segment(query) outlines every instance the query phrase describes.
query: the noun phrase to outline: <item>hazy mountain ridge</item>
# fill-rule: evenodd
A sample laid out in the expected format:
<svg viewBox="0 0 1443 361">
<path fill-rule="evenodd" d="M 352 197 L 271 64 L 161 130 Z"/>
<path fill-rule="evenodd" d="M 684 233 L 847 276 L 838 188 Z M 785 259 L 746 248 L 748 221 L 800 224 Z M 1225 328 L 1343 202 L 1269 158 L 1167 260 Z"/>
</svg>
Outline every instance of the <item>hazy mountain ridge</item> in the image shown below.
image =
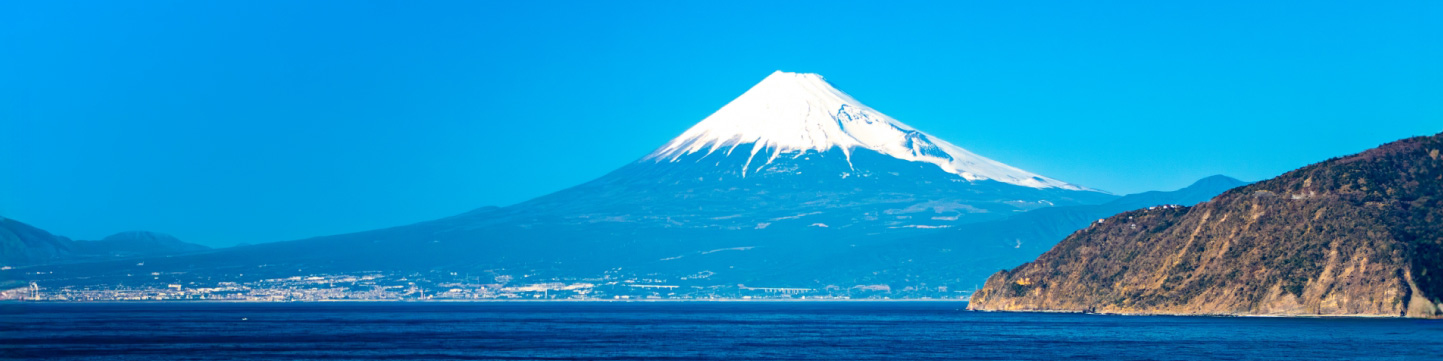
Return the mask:
<svg viewBox="0 0 1443 361">
<path fill-rule="evenodd" d="M 72 257 L 73 251 L 70 246 L 73 241 L 64 237 L 54 235 L 46 231 L 12 219 L 0 217 L 0 262 L 7 266 L 45 263 Z"/>
<path fill-rule="evenodd" d="M 1443 155 L 1443 134 L 1399 140 L 1355 155 L 1332 159 L 1230 191 L 1198 206 L 1140 210 L 1116 215 L 1074 234 L 1031 263 L 993 275 L 968 307 L 981 310 L 1030 310 L 1129 313 L 1289 315 L 1356 315 L 1438 317 L 1443 291 Z"/>
<path fill-rule="evenodd" d="M 177 254 L 210 250 L 212 248 L 201 245 L 185 242 L 171 235 L 156 232 L 144 231 L 127 231 L 114 234 L 97 241 L 78 241 L 73 244 L 78 253 L 92 255 L 101 255 L 115 257 L 124 257 Z"/>
<path fill-rule="evenodd" d="M 5 266 L 22 266 L 53 263 L 87 261 L 116 258 L 182 254 L 209 250 L 209 247 L 185 242 L 165 234 L 143 231 L 133 231 L 117 233 L 100 240 L 72 240 L 12 219 L 0 217 L 0 262 Z"/>
</svg>

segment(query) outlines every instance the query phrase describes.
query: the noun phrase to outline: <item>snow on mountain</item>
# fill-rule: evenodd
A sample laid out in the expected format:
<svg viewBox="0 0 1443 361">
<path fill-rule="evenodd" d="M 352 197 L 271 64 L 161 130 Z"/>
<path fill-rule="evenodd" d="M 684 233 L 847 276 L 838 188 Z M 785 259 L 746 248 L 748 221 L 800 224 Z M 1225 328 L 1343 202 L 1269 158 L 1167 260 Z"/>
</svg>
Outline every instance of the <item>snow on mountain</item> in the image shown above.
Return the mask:
<svg viewBox="0 0 1443 361">
<path fill-rule="evenodd" d="M 825 152 L 833 148 L 840 149 L 850 162 L 851 156 L 857 149 L 865 149 L 903 160 L 935 164 L 943 171 L 957 175 L 969 181 L 991 180 L 1033 188 L 1055 188 L 1071 190 L 1087 190 L 1081 187 L 1026 171 L 979 155 L 913 128 L 865 105 L 832 86 L 817 74 L 777 71 L 711 115 L 642 160 L 675 162 L 688 154 L 722 152 L 728 156 L 741 145 L 752 144 L 748 157 L 741 170 L 742 175 L 787 154 L 799 155 L 808 151 Z"/>
</svg>

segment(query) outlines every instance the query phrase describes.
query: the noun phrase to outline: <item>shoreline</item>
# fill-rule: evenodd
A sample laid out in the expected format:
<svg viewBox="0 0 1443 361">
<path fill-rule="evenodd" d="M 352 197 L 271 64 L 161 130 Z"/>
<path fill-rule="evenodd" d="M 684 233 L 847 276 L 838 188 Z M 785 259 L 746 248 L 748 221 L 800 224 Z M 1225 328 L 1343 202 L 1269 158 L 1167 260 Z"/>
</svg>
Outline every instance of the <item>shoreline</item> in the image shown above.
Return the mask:
<svg viewBox="0 0 1443 361">
<path fill-rule="evenodd" d="M 997 313 L 1061 313 L 1091 315 L 1119 316 L 1132 317 L 1142 316 L 1181 317 L 1218 317 L 1261 318 L 1330 319 L 1345 318 L 1368 319 L 1398 319 L 1421 320 L 1437 320 L 1440 318 L 1426 318 L 1383 315 L 1357 314 L 1344 315 L 1334 314 L 1247 314 L 1237 313 L 1233 314 L 1227 313 L 1168 313 L 1132 312 L 1128 313 L 1110 312 L 1094 312 L 1059 310 L 980 310 L 970 309 L 967 311 Z"/>
<path fill-rule="evenodd" d="M 958 303 L 966 306 L 970 301 L 954 299 L 654 299 L 650 300 L 624 299 L 572 299 L 534 300 L 332 300 L 310 301 L 262 301 L 240 300 L 117 300 L 95 301 L 42 301 L 8 300 L 0 301 L 0 306 L 13 305 L 63 305 L 172 304 L 358 304 L 366 303 L 387 304 L 456 304 L 475 303 L 479 304 L 568 303 L 771 303 Z M 1284 314 L 1156 313 L 1137 312 L 1133 313 L 1094 312 L 1059 310 L 977 310 L 964 307 L 960 311 L 987 313 L 1066 314 L 1135 317 L 1195 317 L 1228 318 L 1278 318 L 1301 319 L 1358 319 L 1443 320 L 1439 318 L 1426 318 L 1380 315 L 1306 315 Z"/>
<path fill-rule="evenodd" d="M 337 303 L 592 303 L 639 303 L 696 302 L 700 303 L 717 302 L 737 302 L 742 303 L 753 302 L 788 303 L 823 302 L 851 302 L 906 303 L 925 302 L 948 303 L 966 303 L 970 301 L 958 299 L 562 299 L 466 300 L 327 300 L 293 301 L 282 300 L 274 301 L 248 300 L 108 300 L 86 301 L 52 301 L 6 300 L 0 301 L 0 305 L 11 304 L 109 304 L 132 303 L 234 303 L 267 304 L 303 303 L 310 304 Z"/>
</svg>

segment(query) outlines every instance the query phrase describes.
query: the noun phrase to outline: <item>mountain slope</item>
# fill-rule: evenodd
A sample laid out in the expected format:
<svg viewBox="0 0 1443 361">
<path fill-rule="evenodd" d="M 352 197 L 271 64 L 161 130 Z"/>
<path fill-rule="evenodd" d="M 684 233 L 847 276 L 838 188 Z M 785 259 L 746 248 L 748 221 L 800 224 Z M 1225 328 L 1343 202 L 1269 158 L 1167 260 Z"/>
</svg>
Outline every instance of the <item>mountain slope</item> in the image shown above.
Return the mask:
<svg viewBox="0 0 1443 361">
<path fill-rule="evenodd" d="M 1402 140 L 1351 156 L 1333 159 L 1227 192 L 1196 207 L 1171 207 L 1133 211 L 1110 217 L 1074 234 L 1031 263 L 993 275 L 968 307 L 980 310 L 1028 310 L 1195 314 L 1438 316 L 1438 301 L 1443 298 L 1443 155 L 1443 134 Z"/>
<path fill-rule="evenodd" d="M 9 218 L 0 217 L 0 265 L 11 266 L 35 264 L 60 260 L 73 257 L 73 251 L 70 246 L 71 241 L 67 238 L 51 234 L 43 230 Z"/>
<path fill-rule="evenodd" d="M 0 266 L 24 266 L 53 263 L 89 261 L 118 258 L 173 255 L 209 250 L 208 247 L 181 241 L 171 236 L 159 233 L 140 231 L 122 232 L 97 241 L 75 240 L 52 234 L 46 231 L 12 219 L 0 217 Z"/>
</svg>

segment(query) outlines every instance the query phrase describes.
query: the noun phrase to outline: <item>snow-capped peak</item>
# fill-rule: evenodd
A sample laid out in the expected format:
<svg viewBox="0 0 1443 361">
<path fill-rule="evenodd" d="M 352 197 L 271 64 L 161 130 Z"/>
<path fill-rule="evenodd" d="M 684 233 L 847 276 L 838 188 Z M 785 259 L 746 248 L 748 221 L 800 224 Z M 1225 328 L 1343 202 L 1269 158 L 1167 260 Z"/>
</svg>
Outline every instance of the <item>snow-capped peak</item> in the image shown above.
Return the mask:
<svg viewBox="0 0 1443 361">
<path fill-rule="evenodd" d="M 684 155 L 700 152 L 731 151 L 741 144 L 754 144 L 749 156 L 754 158 L 763 150 L 769 150 L 765 160 L 768 164 L 782 154 L 814 150 L 822 153 L 836 146 L 849 156 L 857 148 L 864 148 L 904 160 L 936 164 L 944 171 L 958 175 L 970 181 L 990 180 L 1036 188 L 1058 188 L 1079 190 L 1083 188 L 1016 168 L 981 156 L 912 128 L 861 103 L 832 86 L 817 74 L 777 71 L 693 127 L 643 159 L 655 161 L 675 161 Z"/>
</svg>

